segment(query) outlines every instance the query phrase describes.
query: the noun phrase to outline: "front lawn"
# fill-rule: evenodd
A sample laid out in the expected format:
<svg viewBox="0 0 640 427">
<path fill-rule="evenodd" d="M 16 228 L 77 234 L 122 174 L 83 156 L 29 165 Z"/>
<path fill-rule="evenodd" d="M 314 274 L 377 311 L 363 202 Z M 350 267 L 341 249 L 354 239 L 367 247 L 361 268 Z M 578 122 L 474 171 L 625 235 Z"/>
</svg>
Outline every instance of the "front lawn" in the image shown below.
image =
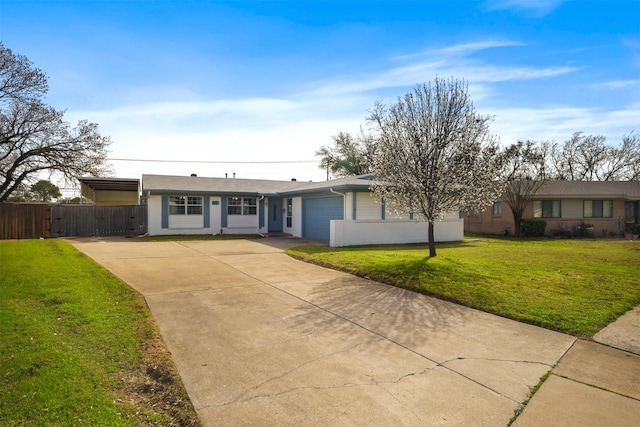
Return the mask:
<svg viewBox="0 0 640 427">
<path fill-rule="evenodd" d="M 571 239 L 567 240 L 518 240 L 495 238 L 481 238 L 453 244 L 438 244 L 436 258 L 428 258 L 428 245 L 379 246 L 336 248 L 305 246 L 291 249 L 286 252 L 295 257 L 321 264 L 386 283 L 445 299 L 492 313 L 582 337 L 589 337 L 627 311 L 640 303 L 640 241 Z"/>
<path fill-rule="evenodd" d="M 200 425 L 167 350 L 161 339 L 142 296 L 64 241 L 52 239 L 0 242 L 0 425 L 43 426 L 117 426 Z"/>
</svg>

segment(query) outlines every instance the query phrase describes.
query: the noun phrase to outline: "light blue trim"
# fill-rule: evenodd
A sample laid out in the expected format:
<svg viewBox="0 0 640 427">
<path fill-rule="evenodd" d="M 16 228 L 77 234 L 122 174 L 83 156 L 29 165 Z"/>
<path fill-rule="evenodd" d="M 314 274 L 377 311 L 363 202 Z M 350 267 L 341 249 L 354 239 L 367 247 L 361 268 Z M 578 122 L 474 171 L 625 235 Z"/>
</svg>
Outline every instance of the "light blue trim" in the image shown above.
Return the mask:
<svg viewBox="0 0 640 427">
<path fill-rule="evenodd" d="M 203 213 L 204 217 L 203 226 L 205 228 L 209 228 L 210 226 L 210 198 L 207 194 L 207 196 L 203 196 Z"/>
<path fill-rule="evenodd" d="M 357 218 L 357 192 L 354 191 L 352 194 L 353 195 L 352 199 L 352 220 L 356 220 Z"/>
<path fill-rule="evenodd" d="M 258 197 L 257 202 L 259 204 L 258 208 L 259 224 L 259 228 L 263 228 L 265 223 L 264 206 L 264 199 L 262 200 L 261 201 Z"/>
<path fill-rule="evenodd" d="M 165 195 L 162 195 L 161 204 L 161 228 L 165 229 L 169 228 L 169 220 L 168 216 L 169 210 L 169 196 Z"/>
<path fill-rule="evenodd" d="M 344 219 L 345 214 L 344 197 L 332 195 L 320 195 L 313 197 L 302 197 L 302 212 L 303 216 L 302 231 L 302 237 L 307 237 L 325 240 L 330 240 L 330 220 L 334 219 L 339 220 Z"/>
<path fill-rule="evenodd" d="M 221 198 L 221 227 L 226 229 L 227 225 L 227 215 L 228 211 L 227 206 L 227 197 L 223 196 Z"/>
</svg>

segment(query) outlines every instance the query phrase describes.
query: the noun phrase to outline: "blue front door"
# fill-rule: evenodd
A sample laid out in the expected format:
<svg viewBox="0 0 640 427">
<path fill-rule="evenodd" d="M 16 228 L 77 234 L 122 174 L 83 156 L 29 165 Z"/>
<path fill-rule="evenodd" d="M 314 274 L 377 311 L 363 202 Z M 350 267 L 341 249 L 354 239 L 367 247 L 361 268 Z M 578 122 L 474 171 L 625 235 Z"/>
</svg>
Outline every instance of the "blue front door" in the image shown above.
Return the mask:
<svg viewBox="0 0 640 427">
<path fill-rule="evenodd" d="M 268 209 L 268 232 L 283 232 L 283 202 L 281 198 L 269 198 Z"/>
</svg>

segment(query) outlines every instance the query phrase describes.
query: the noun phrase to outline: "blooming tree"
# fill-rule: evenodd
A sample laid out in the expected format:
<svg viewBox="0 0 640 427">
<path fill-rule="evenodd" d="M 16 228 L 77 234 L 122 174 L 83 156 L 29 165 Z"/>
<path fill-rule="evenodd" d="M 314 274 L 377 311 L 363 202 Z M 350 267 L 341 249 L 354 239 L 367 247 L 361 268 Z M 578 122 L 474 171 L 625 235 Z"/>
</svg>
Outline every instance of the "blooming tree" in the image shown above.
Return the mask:
<svg viewBox="0 0 640 427">
<path fill-rule="evenodd" d="M 429 252 L 431 257 L 436 256 L 434 237 L 434 224 L 442 219 L 447 212 L 471 208 L 482 208 L 494 202 L 501 193 L 503 186 L 495 179 L 499 176 L 500 160 L 497 138 L 489 133 L 488 125 L 492 118 L 477 113 L 468 94 L 468 85 L 464 80 L 444 79 L 436 78 L 434 82 L 420 85 L 388 107 L 378 102 L 370 113 L 369 120 L 377 134 L 377 142 L 372 170 L 376 177 L 372 190 L 379 199 L 384 200 L 386 206 L 396 214 L 414 214 L 428 223 Z"/>
</svg>

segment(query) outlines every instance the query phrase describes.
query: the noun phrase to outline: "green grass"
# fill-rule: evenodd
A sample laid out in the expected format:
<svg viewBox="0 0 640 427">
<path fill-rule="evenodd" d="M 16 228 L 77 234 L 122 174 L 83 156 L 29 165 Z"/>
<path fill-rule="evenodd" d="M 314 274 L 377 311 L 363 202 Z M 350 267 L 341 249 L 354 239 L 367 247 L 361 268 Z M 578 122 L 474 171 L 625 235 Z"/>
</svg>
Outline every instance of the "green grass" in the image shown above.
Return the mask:
<svg viewBox="0 0 640 427">
<path fill-rule="evenodd" d="M 520 240 L 493 238 L 484 238 L 453 244 L 438 244 L 436 258 L 428 258 L 428 247 L 418 245 L 335 248 L 307 246 L 287 250 L 290 255 L 401 287 L 452 301 L 492 313 L 586 338 L 591 336 L 621 315 L 640 303 L 640 242 L 621 240 Z"/>
<path fill-rule="evenodd" d="M 42 426 L 91 425 L 127 426 L 150 425 L 181 425 L 197 424 L 197 419 L 142 297 L 64 241 L 51 239 L 0 243 L 0 425 Z M 166 399 L 174 401 L 173 408 L 166 409 Z"/>
<path fill-rule="evenodd" d="M 174 241 L 183 241 L 206 240 L 227 240 L 250 239 L 259 239 L 263 237 L 256 234 L 222 234 L 214 235 L 208 234 L 206 235 L 171 235 L 149 236 L 143 236 L 136 239 L 140 241 L 151 242 Z"/>
</svg>

